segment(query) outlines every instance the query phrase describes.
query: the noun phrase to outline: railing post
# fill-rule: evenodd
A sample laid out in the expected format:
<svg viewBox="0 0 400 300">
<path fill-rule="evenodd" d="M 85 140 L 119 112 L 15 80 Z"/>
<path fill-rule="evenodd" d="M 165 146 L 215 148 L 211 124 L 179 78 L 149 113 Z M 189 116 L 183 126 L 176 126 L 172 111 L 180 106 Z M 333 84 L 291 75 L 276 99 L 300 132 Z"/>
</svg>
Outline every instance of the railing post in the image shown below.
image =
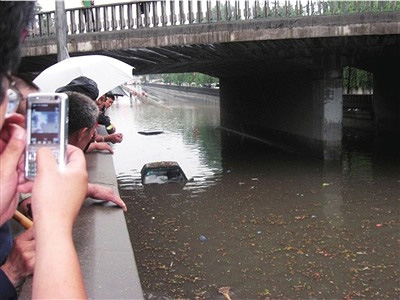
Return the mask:
<svg viewBox="0 0 400 300">
<path fill-rule="evenodd" d="M 30 37 L 34 37 L 34 36 L 38 35 L 38 21 L 39 15 L 36 15 L 34 18 L 34 19 L 31 25 L 30 24 L 31 32 L 29 34 Z"/>
<path fill-rule="evenodd" d="M 75 34 L 77 30 L 76 26 L 75 17 L 75 10 L 71 10 L 66 12 L 69 13 L 70 25 L 70 32 L 71 34 Z"/>
<path fill-rule="evenodd" d="M 125 29 L 126 23 L 125 21 L 124 6 L 123 4 L 119 4 L 119 9 L 120 27 L 121 31 L 123 29 Z"/>
<path fill-rule="evenodd" d="M 224 19 L 225 21 L 229 21 L 230 19 L 230 4 L 228 0 L 226 0 L 225 3 L 224 15 Z"/>
<path fill-rule="evenodd" d="M 239 16 L 238 12 L 239 8 L 238 5 L 239 5 L 238 1 L 235 1 L 234 16 L 234 20 L 238 20 L 238 14 Z"/>
<path fill-rule="evenodd" d="M 207 1 L 207 10 L 206 14 L 207 22 L 210 22 L 212 20 L 211 11 L 211 1 Z"/>
<path fill-rule="evenodd" d="M 93 13 L 92 8 L 85 8 L 84 10 L 85 18 L 85 22 L 86 32 L 90 32 L 93 31 L 93 21 L 94 23 L 93 17 Z"/>
<path fill-rule="evenodd" d="M 46 22 L 47 27 L 46 25 L 47 36 L 50 36 L 51 34 L 51 28 L 50 23 L 53 22 L 51 17 L 51 13 L 47 13 L 46 15 L 47 23 Z"/>
<path fill-rule="evenodd" d="M 221 14 L 220 1 L 217 1 L 216 4 L 216 19 L 217 23 L 219 21 L 221 21 Z"/>
<path fill-rule="evenodd" d="M 249 1 L 245 0 L 244 16 L 245 20 L 246 20 L 250 19 L 249 12 Z"/>
<path fill-rule="evenodd" d="M 301 1 L 299 0 L 298 3 L 298 16 L 303 16 L 303 7 Z"/>
<path fill-rule="evenodd" d="M 84 14 L 83 9 L 79 9 L 78 12 L 78 17 L 79 29 L 79 33 L 83 33 L 85 30 L 84 16 L 82 15 Z"/>
<path fill-rule="evenodd" d="M 95 10 L 95 31 L 100 32 L 102 28 L 101 25 L 101 20 L 100 7 L 96 7 L 94 8 Z"/>
<path fill-rule="evenodd" d="M 175 2 L 174 0 L 170 2 L 170 19 L 171 25 L 176 25 L 175 7 Z"/>
<path fill-rule="evenodd" d="M 116 28 L 116 14 L 115 5 L 112 5 L 111 8 L 111 22 L 110 26 L 112 31 L 114 31 Z"/>
<path fill-rule="evenodd" d="M 259 6 L 259 2 L 257 1 L 254 2 L 254 8 L 253 15 L 254 17 L 252 18 L 256 19 L 258 16 Z"/>
<path fill-rule="evenodd" d="M 184 6 L 183 1 L 180 0 L 178 3 L 179 7 L 179 21 L 180 25 L 186 24 L 185 23 L 186 17 L 185 18 Z"/>
<path fill-rule="evenodd" d="M 197 1 L 197 23 L 202 23 L 203 19 L 202 7 L 201 2 L 202 1 Z"/>
<path fill-rule="evenodd" d="M 378 1 L 378 11 L 383 11 L 384 6 L 386 1 Z"/>
<path fill-rule="evenodd" d="M 128 29 L 132 29 L 134 27 L 132 12 L 132 3 L 128 3 L 127 6 L 127 23 Z"/>
<path fill-rule="evenodd" d="M 161 3 L 161 18 L 162 18 L 161 20 L 162 26 L 166 26 L 168 22 L 168 19 L 166 9 L 166 3 L 167 2 L 163 1 Z"/>
<path fill-rule="evenodd" d="M 153 19 L 153 27 L 158 27 L 159 22 L 157 6 L 157 2 L 155 1 L 153 2 L 152 3 Z"/>
<path fill-rule="evenodd" d="M 109 31 L 110 27 L 109 19 L 108 14 L 108 8 L 106 7 L 104 7 L 103 16 L 104 14 L 103 20 L 104 18 L 104 31 Z"/>
<path fill-rule="evenodd" d="M 145 27 L 149 27 L 150 23 L 149 16 L 149 10 L 150 6 L 148 5 L 151 4 L 147 2 L 143 2 L 144 12 L 144 25 Z"/>
<path fill-rule="evenodd" d="M 269 16 L 269 1 L 264 1 L 264 18 L 268 18 Z"/>
<path fill-rule="evenodd" d="M 136 4 L 136 26 L 139 30 L 140 27 L 142 27 L 142 19 L 141 14 L 140 3 L 136 3 L 135 6 Z"/>
<path fill-rule="evenodd" d="M 194 20 L 193 16 L 193 12 L 192 1 L 189 1 L 188 4 L 188 18 L 189 24 L 193 24 Z"/>
</svg>

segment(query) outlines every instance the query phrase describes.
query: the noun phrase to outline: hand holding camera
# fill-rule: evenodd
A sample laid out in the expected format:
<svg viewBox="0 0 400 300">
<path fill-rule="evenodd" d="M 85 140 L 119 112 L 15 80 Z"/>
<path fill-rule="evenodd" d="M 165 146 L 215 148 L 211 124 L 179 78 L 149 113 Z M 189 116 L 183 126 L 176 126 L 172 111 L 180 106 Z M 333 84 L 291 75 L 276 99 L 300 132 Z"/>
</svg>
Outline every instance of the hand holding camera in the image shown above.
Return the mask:
<svg viewBox="0 0 400 300">
<path fill-rule="evenodd" d="M 66 165 L 66 150 L 68 135 L 68 96 L 63 93 L 33 93 L 28 96 L 27 101 L 27 114 L 26 118 L 27 142 L 25 153 L 25 177 L 32 181 L 36 175 L 36 156 L 39 148 L 45 147 L 51 150 L 58 164 L 61 169 Z"/>
</svg>

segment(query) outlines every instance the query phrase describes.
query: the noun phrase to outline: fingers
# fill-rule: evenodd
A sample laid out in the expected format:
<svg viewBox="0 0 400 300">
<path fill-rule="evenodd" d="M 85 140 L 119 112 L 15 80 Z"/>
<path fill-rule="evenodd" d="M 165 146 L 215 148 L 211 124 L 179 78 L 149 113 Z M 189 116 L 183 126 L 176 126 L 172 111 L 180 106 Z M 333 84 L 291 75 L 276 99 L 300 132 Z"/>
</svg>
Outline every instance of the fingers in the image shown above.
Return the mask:
<svg viewBox="0 0 400 300">
<path fill-rule="evenodd" d="M 123 209 L 124 213 L 125 212 L 127 211 L 127 207 L 125 203 L 120 197 L 116 196 L 110 201 L 114 203 Z"/>
<path fill-rule="evenodd" d="M 6 118 L 5 123 L 7 123 L 12 124 L 10 123 L 16 124 L 23 128 L 25 128 L 25 116 L 20 114 L 14 113 L 12 114 Z"/>
<path fill-rule="evenodd" d="M 86 170 L 86 162 L 82 150 L 72 145 L 67 145 L 67 164 L 68 170 L 74 171 L 79 170 Z M 57 163 L 52 152 L 49 148 L 43 147 L 38 150 L 37 155 L 37 170 L 38 174 L 45 171 L 47 169 L 53 169 L 57 167 Z"/>
<path fill-rule="evenodd" d="M 27 230 L 21 234 L 16 238 L 16 240 L 27 241 L 35 240 L 34 239 L 34 234 L 33 227 L 31 227 L 31 228 Z"/>
<path fill-rule="evenodd" d="M 34 182 L 33 181 L 29 181 L 25 180 L 25 176 L 23 179 L 19 179 L 20 183 L 18 184 L 17 189 L 19 193 L 30 193 L 32 190 Z M 22 176 L 24 176 L 23 174 Z"/>
<path fill-rule="evenodd" d="M 101 146 L 103 146 L 103 149 L 101 150 L 105 150 L 107 151 L 111 154 L 112 154 L 114 153 L 112 147 L 107 143 L 102 143 L 105 144 Z"/>
<path fill-rule="evenodd" d="M 123 134 L 121 133 L 117 133 L 113 134 L 112 144 L 113 143 L 118 143 L 122 142 L 123 138 Z"/>
<path fill-rule="evenodd" d="M 14 124 L 6 124 L 9 130 L 10 138 L 1 155 L 2 174 L 3 178 L 10 176 L 16 172 L 19 161 L 22 154 L 24 150 L 26 142 L 26 137 L 25 130 L 19 126 Z"/>
</svg>

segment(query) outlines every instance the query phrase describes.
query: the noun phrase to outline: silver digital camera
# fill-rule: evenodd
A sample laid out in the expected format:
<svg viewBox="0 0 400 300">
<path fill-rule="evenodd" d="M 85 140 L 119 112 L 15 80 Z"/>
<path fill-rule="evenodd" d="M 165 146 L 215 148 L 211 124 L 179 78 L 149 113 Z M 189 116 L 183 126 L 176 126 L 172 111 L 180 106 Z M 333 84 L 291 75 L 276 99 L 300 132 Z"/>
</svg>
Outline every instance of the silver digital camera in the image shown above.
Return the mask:
<svg viewBox="0 0 400 300">
<path fill-rule="evenodd" d="M 27 96 L 27 113 L 26 117 L 27 143 L 25 153 L 25 177 L 32 181 L 36 175 L 36 154 L 38 149 L 42 147 L 47 147 L 51 149 L 55 157 L 60 168 L 64 167 L 66 163 L 66 151 L 68 140 L 68 96 L 63 93 L 34 93 Z"/>
</svg>

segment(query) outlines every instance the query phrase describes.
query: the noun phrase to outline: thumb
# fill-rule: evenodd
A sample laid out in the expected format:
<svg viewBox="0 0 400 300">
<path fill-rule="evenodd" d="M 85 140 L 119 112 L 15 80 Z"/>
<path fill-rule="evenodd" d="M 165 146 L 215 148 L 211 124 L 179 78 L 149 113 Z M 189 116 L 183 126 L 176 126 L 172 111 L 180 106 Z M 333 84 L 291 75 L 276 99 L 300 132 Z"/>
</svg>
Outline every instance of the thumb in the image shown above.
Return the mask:
<svg viewBox="0 0 400 300">
<path fill-rule="evenodd" d="M 50 148 L 44 147 L 42 147 L 38 149 L 37 154 L 37 173 L 38 175 L 42 173 L 45 169 L 53 169 L 57 168 L 57 164 L 52 152 Z"/>
</svg>

